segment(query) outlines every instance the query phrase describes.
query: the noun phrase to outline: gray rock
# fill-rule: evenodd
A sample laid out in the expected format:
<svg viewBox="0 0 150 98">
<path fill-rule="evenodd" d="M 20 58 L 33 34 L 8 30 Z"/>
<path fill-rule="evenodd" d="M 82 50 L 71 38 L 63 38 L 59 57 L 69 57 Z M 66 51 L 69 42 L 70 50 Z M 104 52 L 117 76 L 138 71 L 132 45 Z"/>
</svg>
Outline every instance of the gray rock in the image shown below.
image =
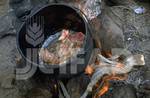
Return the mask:
<svg viewBox="0 0 150 98">
<path fill-rule="evenodd" d="M 0 39 L 0 46 L 1 44 L 0 51 L 0 63 L 1 61 L 0 66 L 0 84 L 1 82 L 4 87 L 7 86 L 8 86 L 12 84 L 10 83 L 9 82 L 9 81 L 6 83 L 5 83 L 7 80 L 10 80 L 11 83 L 11 81 L 14 75 L 15 62 L 12 61 L 15 61 L 15 58 L 13 58 L 12 51 L 16 46 L 16 42 L 15 37 L 14 37 L 8 36 L 10 37 L 6 37 L 2 39 Z M 8 82 L 8 85 L 7 84 Z"/>
<path fill-rule="evenodd" d="M 15 13 L 18 18 L 22 18 L 23 16 L 23 19 L 27 17 L 28 14 L 29 16 L 30 12 L 30 8 L 27 8 L 23 6 L 17 9 L 15 9 Z"/>
<path fill-rule="evenodd" d="M 148 71 L 145 71 L 144 76 L 145 81 L 146 80 L 150 80 L 150 70 L 146 70 Z"/>
<path fill-rule="evenodd" d="M 29 0 L 23 0 L 19 1 L 19 0 L 18 1 L 14 0 L 10 0 L 10 6 L 13 10 L 17 17 L 20 18 L 25 16 L 31 13 L 28 12 L 30 12 L 32 8 L 31 1 Z"/>
<path fill-rule="evenodd" d="M 150 1 L 148 0 L 137 0 L 135 1 L 145 2 L 149 2 L 150 4 Z"/>
<path fill-rule="evenodd" d="M 150 95 L 146 95 L 146 97 L 144 98 L 150 98 Z"/>
<path fill-rule="evenodd" d="M 15 4 L 20 3 L 24 0 L 9 0 L 9 4 Z"/>
<path fill-rule="evenodd" d="M 70 94 L 71 98 L 80 98 L 81 94 L 82 95 L 86 88 L 88 84 L 89 80 L 89 78 L 84 75 L 80 75 L 82 76 L 76 77 L 68 81 L 67 86 L 68 93 Z"/>
<path fill-rule="evenodd" d="M 133 86 L 129 85 L 123 85 L 121 86 L 112 86 L 111 89 L 112 90 L 110 90 L 102 96 L 98 98 L 137 98 L 136 93 L 136 91 Z"/>
<path fill-rule="evenodd" d="M 50 3 L 54 3 L 54 0 L 10 0 L 10 4 L 11 8 L 15 11 L 14 12 L 18 18 L 23 18 L 21 17 L 26 18 L 25 16 L 27 16 L 31 13 L 36 11 L 35 10 L 39 9 L 41 7 Z"/>
<path fill-rule="evenodd" d="M 0 88 L 0 98 L 22 98 L 19 94 L 19 93 L 18 89 L 14 88 L 15 89 L 4 89 Z"/>
<path fill-rule="evenodd" d="M 99 22 L 101 22 L 99 30 L 97 30 L 99 37 L 100 38 L 103 50 L 110 50 L 112 48 L 124 48 L 124 40 L 123 31 L 120 25 L 121 24 L 119 20 L 119 18 L 115 20 L 114 21 L 114 17 L 117 17 L 114 15 L 107 14 L 107 11 L 109 11 L 109 10 L 106 10 L 105 13 L 101 13 L 104 15 L 101 15 L 100 19 L 101 21 Z M 108 12 L 110 13 L 112 12 Z"/>
<path fill-rule="evenodd" d="M 109 6 L 118 5 L 127 5 L 135 1 L 133 0 L 106 0 L 106 4 L 111 5 Z"/>
<path fill-rule="evenodd" d="M 13 83 L 15 79 L 15 75 L 14 74 L 10 74 L 2 77 L 5 77 L 2 82 L 1 85 L 2 88 L 8 89 L 12 89 L 14 87 Z"/>
<path fill-rule="evenodd" d="M 4 39 L 0 39 L 0 46 L 1 44 L 0 51 L 0 63 L 1 61 L 0 66 L 0 85 L 1 83 L 0 90 L 0 98 L 21 98 L 19 94 L 19 92 L 15 85 L 13 84 L 15 76 L 14 72 L 15 68 L 15 59 L 13 53 L 13 51 L 16 47 L 16 38 L 12 36 L 8 36 L 6 37 L 2 38 Z"/>
<path fill-rule="evenodd" d="M 147 70 L 150 70 L 150 60 L 149 59 L 150 59 L 150 40 L 149 39 L 148 40 L 145 39 L 145 41 L 142 41 L 140 44 L 142 48 L 142 51 L 144 55 L 145 61 L 146 63 Z M 148 76 L 147 76 L 149 74 L 149 72 L 147 73 L 147 71 L 145 72 L 145 74 L 148 79 Z M 149 77 L 150 77 L 150 76 Z"/>
<path fill-rule="evenodd" d="M 23 96 L 27 95 L 28 91 L 29 91 L 33 88 L 34 88 L 32 81 L 28 79 L 29 80 L 16 81 L 16 87 L 18 88 L 19 92 L 20 95 Z"/>
<path fill-rule="evenodd" d="M 9 8 L 9 0 L 0 0 L 0 16 L 2 16 L 6 14 L 8 12 Z"/>
<path fill-rule="evenodd" d="M 58 3 L 69 3 L 74 0 L 54 0 Z"/>
<path fill-rule="evenodd" d="M 5 15 L 1 17 L 0 18 L 1 22 L 0 20 L 1 27 L 0 25 L 0 38 L 6 35 L 12 35 L 16 34 L 16 32 L 13 25 L 13 19 L 16 18 L 8 14 L 6 15 Z"/>
<path fill-rule="evenodd" d="M 52 94 L 50 93 L 51 92 L 45 89 L 38 88 L 34 88 L 29 91 L 28 92 L 25 96 L 28 98 L 51 98 L 52 96 Z"/>
<path fill-rule="evenodd" d="M 31 0 L 31 4 L 35 7 L 41 5 L 45 5 L 49 3 L 49 0 Z"/>
<path fill-rule="evenodd" d="M 123 86 L 121 87 L 115 87 L 114 90 L 113 94 L 111 98 L 137 98 L 136 95 L 135 89 L 131 86 Z"/>
<path fill-rule="evenodd" d="M 139 95 L 143 96 L 139 98 L 144 98 L 142 97 L 146 98 L 149 98 L 150 94 L 150 80 L 146 80 L 144 81 L 139 85 L 139 89 L 137 90 Z"/>
<path fill-rule="evenodd" d="M 140 88 L 147 90 L 149 90 L 150 93 L 150 80 L 146 80 L 142 82 L 140 86 Z"/>
</svg>

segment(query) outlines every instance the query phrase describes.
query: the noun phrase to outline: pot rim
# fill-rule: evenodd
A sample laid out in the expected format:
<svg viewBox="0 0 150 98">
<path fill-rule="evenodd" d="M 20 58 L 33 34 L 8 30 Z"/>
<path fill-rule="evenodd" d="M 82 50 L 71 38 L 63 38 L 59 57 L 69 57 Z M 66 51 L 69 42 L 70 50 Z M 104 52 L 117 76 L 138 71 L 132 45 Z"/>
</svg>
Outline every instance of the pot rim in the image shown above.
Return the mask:
<svg viewBox="0 0 150 98">
<path fill-rule="evenodd" d="M 64 3 L 50 3 L 52 4 L 48 4 L 40 8 L 34 12 L 30 14 L 27 18 L 33 17 L 35 15 L 40 11 L 45 8 L 51 6 L 65 6 L 70 8 L 77 12 L 78 15 L 83 19 L 85 26 L 85 32 L 86 32 L 90 29 L 89 26 L 90 28 L 89 24 L 90 26 L 88 19 L 84 13 L 79 9 L 74 6 L 71 6 Z M 17 45 L 17 48 L 19 52 L 23 58 L 25 60 L 29 63 L 30 63 L 39 67 L 43 67 L 38 65 L 40 64 L 35 63 L 32 61 L 26 58 L 26 57 L 23 53 L 20 47 L 19 42 L 19 35 L 22 29 L 26 23 L 25 21 L 21 26 L 17 33 L 16 41 Z M 55 68 L 59 68 L 61 66 L 56 66 L 58 67 L 54 67 Z M 88 36 L 85 36 L 85 40 L 86 38 Z M 52 67 L 50 67 L 50 68 L 54 68 Z"/>
</svg>

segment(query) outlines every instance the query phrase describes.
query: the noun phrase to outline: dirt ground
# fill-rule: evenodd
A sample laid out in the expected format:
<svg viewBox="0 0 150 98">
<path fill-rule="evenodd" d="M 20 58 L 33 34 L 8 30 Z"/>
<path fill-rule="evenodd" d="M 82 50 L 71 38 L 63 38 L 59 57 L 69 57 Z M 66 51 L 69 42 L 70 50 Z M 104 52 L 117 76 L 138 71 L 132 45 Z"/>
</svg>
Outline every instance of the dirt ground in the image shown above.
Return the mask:
<svg viewBox="0 0 150 98">
<path fill-rule="evenodd" d="M 142 3 L 137 2 L 136 5 L 142 6 L 147 10 L 142 14 L 135 14 L 134 10 L 129 10 L 129 5 L 125 4 L 119 4 L 119 6 L 107 6 L 103 9 L 101 14 L 96 19 L 93 25 L 97 25 L 95 29 L 101 41 L 103 49 L 109 49 L 113 47 L 118 48 L 126 48 L 132 52 L 133 54 L 138 53 L 143 54 L 145 58 L 145 62 L 146 62 L 145 66 L 129 73 L 129 77 L 126 82 L 127 84 L 120 86 L 117 85 L 111 88 L 111 90 L 104 96 L 101 98 L 150 98 L 150 3 Z M 0 0 L 0 63 L 0 98 L 50 98 L 51 94 L 48 89 L 39 86 L 35 83 L 36 81 L 31 79 L 23 81 L 16 81 L 15 76 L 16 60 L 20 55 L 17 50 L 16 43 L 16 34 L 25 17 L 24 16 L 28 15 L 27 12 L 31 11 L 31 12 L 48 3 L 54 2 L 54 0 L 31 0 L 33 2 L 29 2 L 30 0 Z M 80 86 L 77 81 L 75 84 L 71 79 L 68 85 L 75 85 L 75 88 L 69 92 L 72 93 L 73 98 L 78 98 L 80 91 Z M 77 77 L 76 79 L 78 80 L 81 77 Z M 74 93 L 76 91 L 79 93 Z"/>
</svg>

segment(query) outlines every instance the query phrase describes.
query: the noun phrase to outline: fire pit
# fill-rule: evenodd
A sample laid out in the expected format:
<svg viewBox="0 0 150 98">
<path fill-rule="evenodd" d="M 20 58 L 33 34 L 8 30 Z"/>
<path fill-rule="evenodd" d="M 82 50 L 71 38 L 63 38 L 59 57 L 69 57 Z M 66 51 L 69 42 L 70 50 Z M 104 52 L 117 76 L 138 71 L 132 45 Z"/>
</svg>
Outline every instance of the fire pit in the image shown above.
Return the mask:
<svg viewBox="0 0 150 98">
<path fill-rule="evenodd" d="M 48 70 L 48 74 L 50 74 L 56 78 L 51 78 L 55 80 L 54 85 L 52 90 L 57 91 L 53 93 L 58 97 L 58 93 L 61 88 L 60 94 L 62 94 L 67 98 L 71 98 L 67 91 L 68 90 L 64 87 L 67 85 L 69 79 L 72 78 L 77 78 L 72 76 L 74 76 L 84 72 L 84 69 L 87 75 L 89 75 L 90 81 L 88 80 L 89 83 L 79 97 L 82 98 L 86 98 L 90 95 L 94 98 L 98 98 L 105 94 L 108 90 L 109 92 L 110 81 L 124 80 L 127 79 L 126 75 L 132 70 L 134 66 L 139 65 L 144 65 L 144 59 L 143 55 L 134 55 L 130 54 L 130 55 L 123 54 L 124 50 L 119 50 L 117 55 L 113 55 L 110 53 L 103 54 L 103 53 L 99 48 L 98 51 L 93 55 L 91 55 L 93 50 L 93 41 L 91 35 L 91 30 L 87 20 L 80 10 L 77 9 L 63 4 L 52 4 L 54 5 L 49 5 L 45 7 L 44 7 L 28 18 L 26 24 L 23 25 L 19 33 L 18 34 L 18 39 L 17 39 L 20 52 L 24 58 L 24 59 L 28 58 L 27 51 L 28 53 L 28 49 L 31 49 L 32 53 L 36 53 L 35 54 L 38 59 L 39 50 L 36 52 L 33 51 L 37 49 L 37 48 L 40 49 L 45 47 L 45 40 L 49 40 L 50 37 L 57 35 L 57 31 L 58 32 L 62 30 L 72 30 L 77 32 L 81 32 L 86 36 L 84 40 L 84 44 L 82 48 L 85 50 L 85 54 L 79 55 L 79 57 L 83 57 L 85 62 L 84 64 L 79 64 L 77 67 L 77 72 L 73 73 L 72 72 L 71 68 L 75 63 L 79 62 L 74 59 L 73 64 L 71 60 L 69 63 L 68 61 L 66 66 L 61 66 L 58 64 L 49 64 L 45 66 L 39 64 L 39 58 L 36 63 L 32 57 L 34 55 L 31 55 L 32 60 L 26 60 L 29 62 L 33 64 L 34 66 L 37 65 L 41 68 L 45 67 L 51 70 Z M 38 34 L 38 29 L 35 29 L 36 27 L 38 28 L 40 24 L 44 24 L 42 28 L 43 28 L 44 41 L 43 39 L 39 40 L 42 42 L 35 43 L 37 42 L 34 43 L 30 40 L 26 40 L 31 38 L 35 40 L 33 36 L 31 36 L 30 31 L 32 31 L 30 27 L 34 27 L 35 25 L 33 32 L 34 34 L 36 30 Z M 57 78 L 60 77 L 64 79 L 64 81 L 63 81 Z M 99 44 L 98 46 L 100 46 L 100 42 L 95 42 Z M 38 20 L 37 24 L 33 24 Z M 81 78 L 85 78 L 85 75 Z M 83 83 L 83 81 L 78 84 Z M 76 79 L 75 81 L 72 82 L 76 82 Z M 100 48 L 102 47 L 97 47 Z"/>
</svg>

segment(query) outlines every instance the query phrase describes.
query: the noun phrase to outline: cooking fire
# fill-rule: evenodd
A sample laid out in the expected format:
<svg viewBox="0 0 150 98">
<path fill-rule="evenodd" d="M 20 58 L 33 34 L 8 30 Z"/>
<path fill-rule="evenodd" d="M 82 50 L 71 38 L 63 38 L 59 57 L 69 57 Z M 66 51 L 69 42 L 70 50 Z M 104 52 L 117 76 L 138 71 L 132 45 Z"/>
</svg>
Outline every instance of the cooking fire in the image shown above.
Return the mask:
<svg viewBox="0 0 150 98">
<path fill-rule="evenodd" d="M 109 57 L 111 58 L 106 58 L 100 54 L 98 54 L 96 60 L 99 60 L 94 63 L 88 66 L 87 67 L 85 71 L 86 74 L 91 75 L 92 73 L 91 80 L 91 81 L 88 86 L 86 90 L 82 96 L 81 98 L 86 98 L 88 94 L 88 93 L 93 91 L 93 87 L 95 86 L 99 89 L 94 96 L 94 98 L 98 98 L 107 92 L 109 88 L 109 81 L 112 80 L 123 80 L 127 79 L 127 73 L 129 73 L 135 65 L 136 66 L 141 66 L 145 64 L 144 57 L 143 55 L 132 55 L 128 56 L 122 55 L 116 55 Z M 123 75 L 126 77 L 117 76 L 119 75 Z M 123 56 L 124 58 L 120 57 Z M 98 65 L 97 63 L 98 61 Z M 99 81 L 100 83 L 98 83 Z M 120 59 L 121 58 L 123 59 Z M 100 81 L 101 79 L 101 82 Z"/>
<path fill-rule="evenodd" d="M 150 0 L 0 0 L 0 75 L 0 97 L 3 98 L 150 98 L 150 20 L 149 18 L 150 14 Z"/>
</svg>

